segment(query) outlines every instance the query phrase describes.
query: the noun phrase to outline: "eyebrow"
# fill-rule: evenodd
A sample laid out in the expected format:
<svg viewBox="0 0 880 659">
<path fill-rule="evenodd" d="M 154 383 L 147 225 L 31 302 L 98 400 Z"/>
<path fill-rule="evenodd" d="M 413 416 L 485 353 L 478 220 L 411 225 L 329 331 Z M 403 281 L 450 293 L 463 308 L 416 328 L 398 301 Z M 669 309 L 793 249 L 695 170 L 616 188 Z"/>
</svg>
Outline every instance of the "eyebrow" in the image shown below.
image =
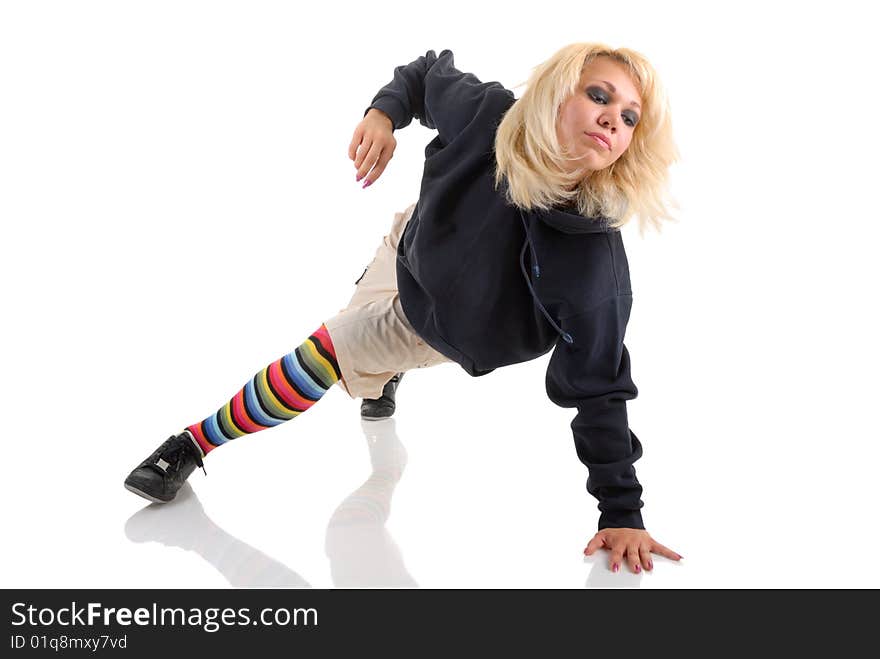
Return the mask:
<svg viewBox="0 0 880 659">
<path fill-rule="evenodd" d="M 612 83 L 602 80 L 604 81 L 599 81 L 605 84 L 609 88 L 612 93 L 616 93 L 616 89 Z M 631 100 L 630 105 L 638 108 L 641 109 L 641 106 L 636 102 Z"/>
</svg>

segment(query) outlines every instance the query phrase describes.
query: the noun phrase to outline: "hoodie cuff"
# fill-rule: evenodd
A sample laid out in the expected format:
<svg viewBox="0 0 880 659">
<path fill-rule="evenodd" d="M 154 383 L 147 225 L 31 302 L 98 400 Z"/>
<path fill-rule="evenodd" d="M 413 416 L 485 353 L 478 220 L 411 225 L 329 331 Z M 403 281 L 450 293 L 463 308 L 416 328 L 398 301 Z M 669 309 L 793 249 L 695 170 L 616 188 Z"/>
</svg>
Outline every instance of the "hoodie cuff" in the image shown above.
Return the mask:
<svg viewBox="0 0 880 659">
<path fill-rule="evenodd" d="M 631 528 L 644 530 L 645 528 L 640 510 L 619 510 L 615 511 L 607 511 L 601 513 L 598 526 L 598 531 L 607 528 Z"/>
<path fill-rule="evenodd" d="M 405 111 L 400 102 L 394 98 L 389 96 L 383 96 L 372 103 L 364 112 L 364 117 L 368 113 L 370 109 L 376 108 L 388 115 L 392 120 L 393 126 L 393 130 L 403 126 L 405 121 Z"/>
</svg>

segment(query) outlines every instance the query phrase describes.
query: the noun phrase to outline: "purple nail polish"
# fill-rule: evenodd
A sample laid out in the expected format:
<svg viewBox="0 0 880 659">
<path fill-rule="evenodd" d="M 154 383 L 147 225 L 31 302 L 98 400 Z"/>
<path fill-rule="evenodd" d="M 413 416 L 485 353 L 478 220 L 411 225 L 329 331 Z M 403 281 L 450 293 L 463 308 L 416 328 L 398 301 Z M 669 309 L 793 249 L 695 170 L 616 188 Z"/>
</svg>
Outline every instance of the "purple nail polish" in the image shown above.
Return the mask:
<svg viewBox="0 0 880 659">
<path fill-rule="evenodd" d="M 619 569 L 619 565 L 615 563 L 614 565 L 613 563 L 612 570 L 613 572 L 617 572 Z"/>
<path fill-rule="evenodd" d="M 635 570 L 636 574 L 637 573 L 641 572 L 641 567 L 640 565 L 636 565 Z"/>
<path fill-rule="evenodd" d="M 373 182 L 369 180 L 368 179 L 362 187 L 364 188 L 369 187 L 372 183 Z"/>
<path fill-rule="evenodd" d="M 359 182 L 363 177 L 362 175 L 358 175 L 357 177 L 356 175 L 356 182 Z"/>
</svg>

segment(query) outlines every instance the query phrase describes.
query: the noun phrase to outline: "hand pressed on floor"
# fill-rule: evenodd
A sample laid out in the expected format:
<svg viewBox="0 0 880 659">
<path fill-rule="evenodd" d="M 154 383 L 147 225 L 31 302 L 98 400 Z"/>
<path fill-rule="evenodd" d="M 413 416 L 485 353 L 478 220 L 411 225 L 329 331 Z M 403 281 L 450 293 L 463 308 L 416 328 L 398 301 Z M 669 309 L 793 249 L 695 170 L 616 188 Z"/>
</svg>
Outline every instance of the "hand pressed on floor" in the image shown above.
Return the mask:
<svg viewBox="0 0 880 659">
<path fill-rule="evenodd" d="M 592 555 L 596 550 L 604 547 L 610 551 L 610 559 L 609 568 L 616 573 L 622 564 L 625 557 L 632 571 L 637 573 L 644 569 L 649 571 L 653 569 L 652 552 L 676 561 L 682 559 L 681 555 L 656 541 L 645 530 L 628 528 L 607 528 L 601 530 L 593 537 L 584 551 L 584 555 Z"/>
</svg>

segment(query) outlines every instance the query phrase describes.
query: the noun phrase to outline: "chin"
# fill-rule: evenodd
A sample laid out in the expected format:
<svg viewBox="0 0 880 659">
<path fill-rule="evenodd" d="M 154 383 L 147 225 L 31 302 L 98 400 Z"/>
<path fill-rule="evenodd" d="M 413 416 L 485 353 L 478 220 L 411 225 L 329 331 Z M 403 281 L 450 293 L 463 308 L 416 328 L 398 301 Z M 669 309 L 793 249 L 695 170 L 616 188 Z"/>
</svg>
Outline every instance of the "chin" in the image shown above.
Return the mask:
<svg viewBox="0 0 880 659">
<path fill-rule="evenodd" d="M 597 171 L 599 171 L 609 166 L 610 163 L 600 160 L 591 158 L 586 160 L 581 166 L 586 170 L 588 175 Z"/>
</svg>

